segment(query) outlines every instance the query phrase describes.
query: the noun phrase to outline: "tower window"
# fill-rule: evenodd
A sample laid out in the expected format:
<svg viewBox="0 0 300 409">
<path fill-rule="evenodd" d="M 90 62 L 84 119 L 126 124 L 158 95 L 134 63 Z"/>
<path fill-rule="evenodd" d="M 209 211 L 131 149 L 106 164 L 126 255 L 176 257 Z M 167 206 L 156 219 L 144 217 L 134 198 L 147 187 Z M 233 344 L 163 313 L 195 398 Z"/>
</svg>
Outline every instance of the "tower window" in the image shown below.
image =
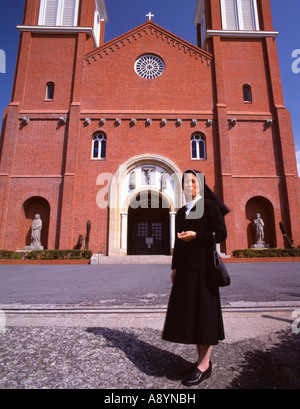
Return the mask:
<svg viewBox="0 0 300 409">
<path fill-rule="evenodd" d="M 92 145 L 92 159 L 105 159 L 106 157 L 106 151 L 107 139 L 105 134 L 101 133 L 94 135 Z"/>
<path fill-rule="evenodd" d="M 77 26 L 79 0 L 41 0 L 40 7 L 39 20 L 38 24 L 45 26 Z"/>
<path fill-rule="evenodd" d="M 98 8 L 98 3 L 99 2 L 95 1 L 95 5 L 94 20 L 94 32 L 96 41 L 96 45 L 98 48 L 100 41 L 100 37 L 101 23 L 100 12 Z"/>
<path fill-rule="evenodd" d="M 206 159 L 206 143 L 204 135 L 200 134 L 193 134 L 191 138 L 191 158 L 194 159 Z"/>
<path fill-rule="evenodd" d="M 252 102 L 252 93 L 251 86 L 246 84 L 246 85 L 243 86 L 243 92 L 244 102 Z"/>
<path fill-rule="evenodd" d="M 49 82 L 48 84 L 47 82 L 46 91 L 46 100 L 53 100 L 54 98 L 54 94 L 55 84 L 53 82 Z"/>
<path fill-rule="evenodd" d="M 259 26 L 257 4 L 257 0 L 221 0 L 222 21 L 222 25 L 224 30 L 241 30 L 252 31 L 259 30 Z"/>
</svg>

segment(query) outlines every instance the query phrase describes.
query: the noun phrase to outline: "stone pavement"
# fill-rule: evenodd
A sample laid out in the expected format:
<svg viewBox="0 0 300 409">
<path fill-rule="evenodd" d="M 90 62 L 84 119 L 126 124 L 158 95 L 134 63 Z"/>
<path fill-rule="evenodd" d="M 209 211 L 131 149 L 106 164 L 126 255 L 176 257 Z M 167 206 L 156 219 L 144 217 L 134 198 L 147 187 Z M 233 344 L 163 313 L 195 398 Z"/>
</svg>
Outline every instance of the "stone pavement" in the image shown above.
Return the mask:
<svg viewBox="0 0 300 409">
<path fill-rule="evenodd" d="M 296 318 L 300 316 L 300 309 L 293 313 L 293 307 L 300 308 L 300 303 L 293 306 L 277 305 L 276 309 L 268 305 L 232 306 L 224 310 L 224 317 L 226 340 L 213 349 L 212 355 L 213 369 L 213 376 L 196 387 L 188 388 L 181 385 L 180 371 L 196 358 L 195 347 L 170 343 L 160 339 L 165 315 L 165 307 L 141 310 L 132 308 L 124 309 L 93 309 L 83 311 L 72 306 L 69 310 L 55 310 L 48 307 L 38 313 L 30 310 L 16 311 L 5 310 L 6 327 L 0 325 L 0 389 L 97 389 L 124 390 L 133 389 L 140 390 L 167 389 L 193 391 L 201 389 L 300 389 L 300 349 Z"/>
</svg>

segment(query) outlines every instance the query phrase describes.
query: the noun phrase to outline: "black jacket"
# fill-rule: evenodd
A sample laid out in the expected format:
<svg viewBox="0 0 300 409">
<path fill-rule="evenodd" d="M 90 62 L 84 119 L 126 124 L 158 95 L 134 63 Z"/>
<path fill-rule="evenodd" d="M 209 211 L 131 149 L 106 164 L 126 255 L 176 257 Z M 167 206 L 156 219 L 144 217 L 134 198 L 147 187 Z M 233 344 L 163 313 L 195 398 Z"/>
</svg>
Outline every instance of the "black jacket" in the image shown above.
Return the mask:
<svg viewBox="0 0 300 409">
<path fill-rule="evenodd" d="M 203 268 L 211 258 L 212 251 L 213 247 L 212 232 L 215 232 L 216 236 L 216 242 L 220 243 L 226 240 L 227 236 L 227 232 L 223 216 L 220 211 L 216 203 L 212 200 L 208 199 L 204 199 L 204 214 L 200 219 L 186 218 L 186 208 L 185 206 L 178 210 L 176 217 L 176 234 L 172 265 L 172 269 L 182 268 L 186 267 L 190 269 L 196 269 Z M 185 231 L 192 231 L 196 232 L 196 239 L 189 242 L 185 242 L 177 238 L 177 234 Z M 191 209 L 191 213 L 195 210 Z"/>
</svg>

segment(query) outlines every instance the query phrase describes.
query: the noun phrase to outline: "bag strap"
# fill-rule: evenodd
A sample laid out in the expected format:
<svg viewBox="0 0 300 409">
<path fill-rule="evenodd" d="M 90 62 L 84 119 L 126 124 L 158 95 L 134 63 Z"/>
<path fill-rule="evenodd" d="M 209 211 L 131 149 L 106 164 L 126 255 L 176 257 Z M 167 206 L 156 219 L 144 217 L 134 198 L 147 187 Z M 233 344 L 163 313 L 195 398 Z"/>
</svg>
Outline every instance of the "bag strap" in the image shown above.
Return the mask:
<svg viewBox="0 0 300 409">
<path fill-rule="evenodd" d="M 213 250 L 215 253 L 216 249 L 216 237 L 215 232 L 212 232 L 213 242 Z"/>
</svg>

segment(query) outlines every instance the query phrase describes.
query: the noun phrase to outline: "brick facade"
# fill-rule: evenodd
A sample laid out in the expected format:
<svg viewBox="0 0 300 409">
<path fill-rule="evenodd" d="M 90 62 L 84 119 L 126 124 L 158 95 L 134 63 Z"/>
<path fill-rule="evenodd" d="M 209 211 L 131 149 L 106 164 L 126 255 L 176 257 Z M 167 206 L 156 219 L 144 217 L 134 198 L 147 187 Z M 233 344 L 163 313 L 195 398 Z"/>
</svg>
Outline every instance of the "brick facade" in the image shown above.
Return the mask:
<svg viewBox="0 0 300 409">
<path fill-rule="evenodd" d="M 93 26 L 94 0 L 80 0 L 78 30 L 48 30 L 38 27 L 39 1 L 26 0 L 12 99 L 3 116 L 0 150 L 1 159 L 0 178 L 1 209 L 0 249 L 22 250 L 28 242 L 28 232 L 33 213 L 42 213 L 46 226 L 42 244 L 47 248 L 74 248 L 79 234 L 85 234 L 87 219 L 92 223 L 90 246 L 96 253 L 102 245 L 106 254 L 127 254 L 126 243 L 121 243 L 130 225 L 123 224 L 133 192 L 124 188 L 128 175 L 146 164 L 179 176 L 187 168 L 198 169 L 205 173 L 207 182 L 232 210 L 226 218 L 228 237 L 221 249 L 228 254 L 234 249 L 250 247 L 253 242 L 252 221 L 256 213 L 261 213 L 266 225 L 266 239 L 272 246 L 286 247 L 278 223 L 283 220 L 289 234 L 298 246 L 300 239 L 300 224 L 298 208 L 300 190 L 290 116 L 284 105 L 275 39 L 273 33 L 269 0 L 257 1 L 261 31 L 254 36 L 223 35 L 219 0 L 205 0 L 206 25 L 208 32 L 204 50 L 189 43 L 150 21 L 107 43 L 103 39 L 104 22 L 101 23 L 100 47 L 93 49 L 93 38 L 85 28 Z M 138 76 L 134 69 L 134 62 L 143 54 L 157 55 L 165 62 L 165 71 L 156 79 L 145 79 Z M 115 175 L 118 189 L 118 208 L 99 208 L 96 201 L 106 191 L 108 204 L 112 202 L 113 189 L 109 181 L 98 177 L 104 174 Z M 206 159 L 191 160 L 191 136 L 196 133 L 204 134 L 206 146 Z M 100 131 L 107 137 L 106 159 L 92 159 L 92 137 Z M 153 192 L 170 201 L 170 216 L 179 207 L 172 197 L 153 185 Z M 55 83 L 54 100 L 45 100 L 46 86 L 50 82 Z M 252 102 L 244 102 L 243 87 L 246 83 L 252 87 Z M 137 193 L 151 189 L 151 185 L 137 187 Z M 179 185 L 174 181 L 174 192 L 178 195 Z M 30 119 L 27 125 L 23 120 L 24 116 Z M 147 119 L 153 120 L 150 125 L 145 124 Z M 121 165 L 126 165 L 123 175 Z"/>
</svg>

